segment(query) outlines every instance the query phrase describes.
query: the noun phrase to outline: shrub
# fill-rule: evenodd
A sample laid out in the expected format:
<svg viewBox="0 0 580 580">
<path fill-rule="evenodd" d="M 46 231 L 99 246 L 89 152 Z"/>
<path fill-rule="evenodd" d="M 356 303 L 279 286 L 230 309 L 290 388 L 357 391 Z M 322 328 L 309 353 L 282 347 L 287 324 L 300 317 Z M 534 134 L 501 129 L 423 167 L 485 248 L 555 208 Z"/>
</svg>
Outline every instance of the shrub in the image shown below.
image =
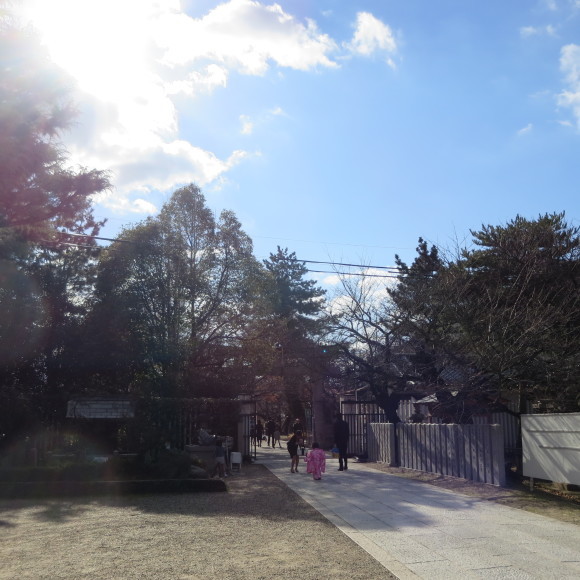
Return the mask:
<svg viewBox="0 0 580 580">
<path fill-rule="evenodd" d="M 48 482 L 55 481 L 87 481 L 101 479 L 103 472 L 103 466 L 97 464 L 84 463 L 80 464 L 70 464 L 62 466 L 22 467 L 0 469 L 0 481 L 5 482 L 40 482 L 44 481 Z"/>
<path fill-rule="evenodd" d="M 24 467 L 0 468 L 0 482 L 32 482 L 122 480 L 149 479 L 181 479 L 190 477 L 190 469 L 194 462 L 186 452 L 175 450 L 160 450 L 154 461 L 146 462 L 143 456 L 113 456 L 104 463 L 83 462 L 52 465 L 37 467 Z"/>
<path fill-rule="evenodd" d="M 151 476 L 172 479 L 185 478 L 189 477 L 192 460 L 186 452 L 172 449 L 166 450 L 165 449 L 160 451 L 155 461 L 148 465 Z"/>
</svg>

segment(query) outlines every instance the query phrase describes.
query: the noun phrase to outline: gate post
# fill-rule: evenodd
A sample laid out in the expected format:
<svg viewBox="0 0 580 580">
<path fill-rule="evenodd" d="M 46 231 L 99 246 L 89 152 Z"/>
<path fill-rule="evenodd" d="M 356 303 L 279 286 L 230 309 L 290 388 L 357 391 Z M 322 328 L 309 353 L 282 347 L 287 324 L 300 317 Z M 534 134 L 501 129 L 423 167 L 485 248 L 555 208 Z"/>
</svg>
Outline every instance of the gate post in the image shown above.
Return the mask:
<svg viewBox="0 0 580 580">
<path fill-rule="evenodd" d="M 238 451 L 241 452 L 243 457 L 249 457 L 256 460 L 256 448 L 255 441 L 251 441 L 251 431 L 256 421 L 257 405 L 256 400 L 249 395 L 241 395 L 237 398 L 241 401 L 240 410 L 240 414 L 238 424 L 238 434 L 237 441 Z"/>
</svg>

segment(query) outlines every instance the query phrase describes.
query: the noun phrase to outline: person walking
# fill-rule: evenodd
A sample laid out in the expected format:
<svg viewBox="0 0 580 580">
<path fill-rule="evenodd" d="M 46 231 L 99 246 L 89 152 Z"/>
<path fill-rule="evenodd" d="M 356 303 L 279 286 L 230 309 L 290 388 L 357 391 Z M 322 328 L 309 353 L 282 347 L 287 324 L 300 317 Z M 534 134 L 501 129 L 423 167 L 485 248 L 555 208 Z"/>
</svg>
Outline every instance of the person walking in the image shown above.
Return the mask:
<svg viewBox="0 0 580 580">
<path fill-rule="evenodd" d="M 298 457 L 299 437 L 297 434 L 293 434 L 291 438 L 287 441 L 287 448 L 291 458 L 291 473 L 298 473 L 299 455 Z"/>
<path fill-rule="evenodd" d="M 349 425 L 342 417 L 342 413 L 337 413 L 334 425 L 334 435 L 335 445 L 339 451 L 339 471 L 348 470 L 347 452 L 349 433 Z"/>
<path fill-rule="evenodd" d="M 276 425 L 275 428 L 273 438 L 273 442 L 272 447 L 275 448 L 276 444 L 277 442 L 280 449 L 281 448 L 282 448 L 280 439 L 281 437 L 281 430 L 279 425 Z"/>
<path fill-rule="evenodd" d="M 312 473 L 314 480 L 320 480 L 325 471 L 326 463 L 326 458 L 324 450 L 322 450 L 317 442 L 313 442 L 311 449 L 306 456 L 307 468 L 307 473 Z"/>
<path fill-rule="evenodd" d="M 264 428 L 262 423 L 261 420 L 258 420 L 256 426 L 256 436 L 257 444 L 260 448 L 262 445 L 262 439 L 264 431 Z"/>
<path fill-rule="evenodd" d="M 267 442 L 267 446 L 270 447 L 275 447 L 274 440 L 275 422 L 271 419 L 270 419 L 266 422 L 265 431 L 266 429 Z"/>
<path fill-rule="evenodd" d="M 212 479 L 217 474 L 219 478 L 223 478 L 227 476 L 226 469 L 225 449 L 224 449 L 222 440 L 217 438 L 215 445 L 215 450 L 214 454 L 215 460 L 215 465 L 211 475 Z"/>
<path fill-rule="evenodd" d="M 296 418 L 296 419 L 292 427 L 292 432 L 295 433 L 299 432 L 302 433 L 303 429 L 301 421 L 299 418 Z"/>
</svg>

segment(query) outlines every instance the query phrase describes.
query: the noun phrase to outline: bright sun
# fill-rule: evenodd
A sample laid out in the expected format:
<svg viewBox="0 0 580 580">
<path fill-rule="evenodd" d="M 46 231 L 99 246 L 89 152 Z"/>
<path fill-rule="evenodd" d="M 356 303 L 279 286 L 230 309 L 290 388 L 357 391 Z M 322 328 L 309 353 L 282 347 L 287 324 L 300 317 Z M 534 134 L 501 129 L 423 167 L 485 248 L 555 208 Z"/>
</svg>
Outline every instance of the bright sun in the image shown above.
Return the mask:
<svg viewBox="0 0 580 580">
<path fill-rule="evenodd" d="M 77 81 L 80 89 L 104 100 L 116 100 L 124 94 L 134 91 L 134 85 L 145 72 L 145 57 L 155 2 L 147 0 L 100 0 L 96 2 L 85 0 L 30 0 L 24 3 L 21 12 L 24 19 L 31 22 L 39 32 L 53 60 L 72 75 Z"/>
</svg>

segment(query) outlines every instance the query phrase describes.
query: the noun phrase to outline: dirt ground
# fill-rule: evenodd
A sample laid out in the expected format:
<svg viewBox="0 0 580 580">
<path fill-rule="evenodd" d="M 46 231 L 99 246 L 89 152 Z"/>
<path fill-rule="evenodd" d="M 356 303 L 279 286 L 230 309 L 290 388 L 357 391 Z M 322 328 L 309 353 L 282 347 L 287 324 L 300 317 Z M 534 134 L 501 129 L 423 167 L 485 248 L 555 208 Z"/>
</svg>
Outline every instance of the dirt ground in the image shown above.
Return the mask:
<svg viewBox="0 0 580 580">
<path fill-rule="evenodd" d="M 567 491 L 552 483 L 535 481 L 534 486 L 534 491 L 530 493 L 529 480 L 513 476 L 509 478 L 506 486 L 502 488 L 487 484 L 480 484 L 462 479 L 420 472 L 403 468 L 391 468 L 379 463 L 367 463 L 369 467 L 394 475 L 423 482 L 467 495 L 491 501 L 514 508 L 525 510 L 570 523 L 580 525 L 580 491 Z"/>
<path fill-rule="evenodd" d="M 227 479 L 228 492 L 167 494 L 44 500 L 0 500 L 0 579 L 133 579 L 171 579 L 193 580 L 209 578 L 267 580 L 278 577 L 309 579 L 389 579 L 394 577 L 261 465 L 245 465 L 241 474 Z M 521 481 L 513 479 L 505 489 L 469 481 L 369 463 L 372 468 L 490 501 L 580 525 L 580 492 L 563 491 L 543 482 L 538 483 L 533 494 Z"/>
<path fill-rule="evenodd" d="M 394 578 L 390 573 L 281 482 L 262 465 L 244 465 L 242 473 L 226 479 L 229 492 L 209 492 L 43 500 L 0 500 L 0 579 L 160 579 L 205 580 L 209 578 L 267 580 L 274 578 L 379 580 Z"/>
</svg>

